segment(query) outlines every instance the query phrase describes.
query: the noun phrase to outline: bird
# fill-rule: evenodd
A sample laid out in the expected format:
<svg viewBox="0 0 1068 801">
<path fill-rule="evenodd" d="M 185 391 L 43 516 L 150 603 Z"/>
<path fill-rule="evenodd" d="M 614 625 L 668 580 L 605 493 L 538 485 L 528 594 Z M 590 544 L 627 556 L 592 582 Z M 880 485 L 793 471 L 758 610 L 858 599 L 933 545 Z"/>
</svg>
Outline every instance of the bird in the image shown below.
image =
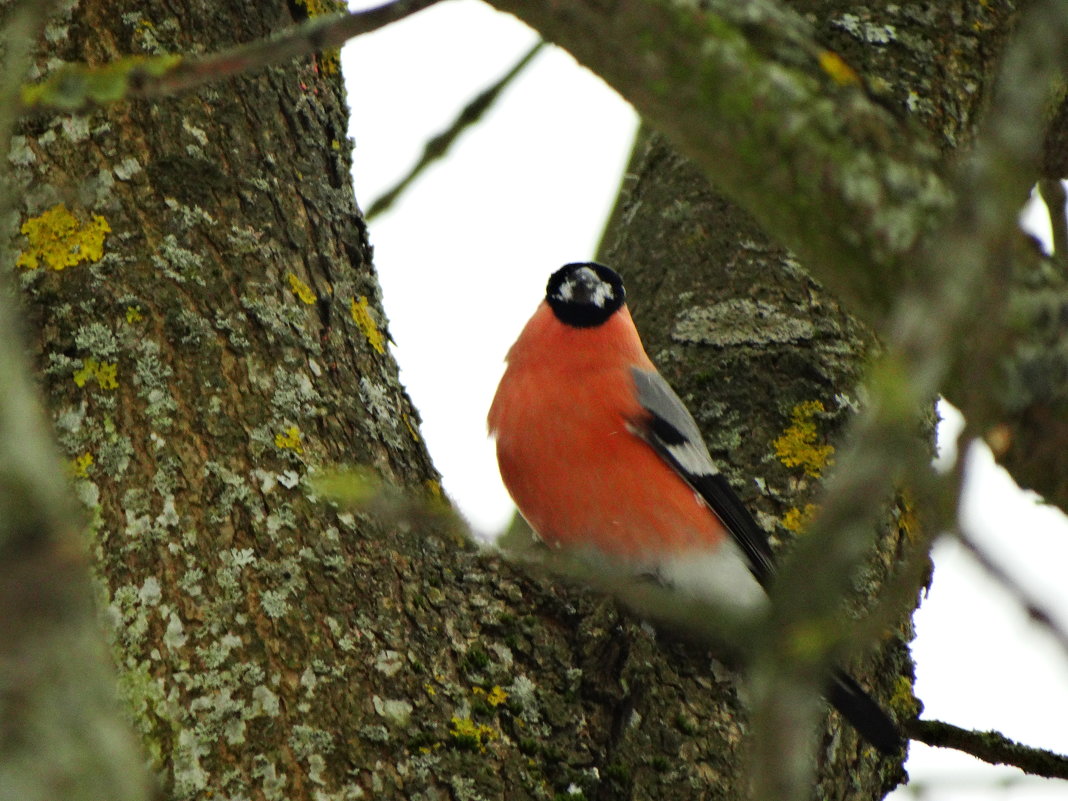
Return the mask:
<svg viewBox="0 0 1068 801">
<path fill-rule="evenodd" d="M 488 412 L 488 429 L 495 442 L 500 475 L 517 508 L 539 539 L 551 547 L 610 560 L 637 575 L 652 576 L 674 591 L 746 612 L 764 608 L 776 568 L 767 535 L 718 469 L 690 412 L 648 357 L 627 306 L 623 280 L 615 270 L 595 262 L 573 262 L 554 272 L 548 281 L 544 298 L 506 355 L 506 367 Z M 895 755 L 903 746 L 902 735 L 885 711 L 844 670 L 833 671 L 825 696 L 866 739 L 882 752 Z"/>
</svg>

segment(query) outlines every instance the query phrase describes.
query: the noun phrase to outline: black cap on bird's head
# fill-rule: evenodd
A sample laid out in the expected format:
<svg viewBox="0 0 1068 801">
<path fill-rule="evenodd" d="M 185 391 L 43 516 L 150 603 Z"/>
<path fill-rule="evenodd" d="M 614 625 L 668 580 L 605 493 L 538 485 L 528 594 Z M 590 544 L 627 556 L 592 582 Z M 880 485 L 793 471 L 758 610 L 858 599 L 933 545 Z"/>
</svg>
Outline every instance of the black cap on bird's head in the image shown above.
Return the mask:
<svg viewBox="0 0 1068 801">
<path fill-rule="evenodd" d="M 551 275 L 546 290 L 546 301 L 558 319 L 569 326 L 583 328 L 595 327 L 607 321 L 625 302 L 625 291 L 621 277 L 609 267 L 593 262 L 567 264 Z"/>
</svg>

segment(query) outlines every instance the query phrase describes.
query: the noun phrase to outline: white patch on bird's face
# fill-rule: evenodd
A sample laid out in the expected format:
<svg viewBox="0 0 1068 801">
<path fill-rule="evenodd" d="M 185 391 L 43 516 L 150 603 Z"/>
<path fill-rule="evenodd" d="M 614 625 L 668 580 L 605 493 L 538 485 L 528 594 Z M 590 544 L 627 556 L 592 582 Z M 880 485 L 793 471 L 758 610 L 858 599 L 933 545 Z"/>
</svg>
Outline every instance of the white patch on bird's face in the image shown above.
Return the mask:
<svg viewBox="0 0 1068 801">
<path fill-rule="evenodd" d="M 611 285 L 600 278 L 595 271 L 586 266 L 577 270 L 565 281 L 559 287 L 557 297 L 561 300 L 567 302 L 574 298 L 577 284 L 582 284 L 588 297 L 587 302 L 591 303 L 599 308 L 603 308 L 609 300 L 614 299 L 614 293 Z"/>
</svg>

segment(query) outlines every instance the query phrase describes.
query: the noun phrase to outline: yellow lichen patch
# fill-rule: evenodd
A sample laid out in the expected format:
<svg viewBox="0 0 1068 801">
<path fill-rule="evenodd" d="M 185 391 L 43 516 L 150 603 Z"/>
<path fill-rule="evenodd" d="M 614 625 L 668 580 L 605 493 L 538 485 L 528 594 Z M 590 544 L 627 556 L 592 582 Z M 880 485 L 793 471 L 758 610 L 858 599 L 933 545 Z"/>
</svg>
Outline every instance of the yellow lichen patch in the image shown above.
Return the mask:
<svg viewBox="0 0 1068 801">
<path fill-rule="evenodd" d="M 292 291 L 302 302 L 309 305 L 315 303 L 316 299 L 316 295 L 310 287 L 297 276 L 293 273 L 288 273 L 287 278 Z"/>
<path fill-rule="evenodd" d="M 806 505 L 801 509 L 794 507 L 790 508 L 782 517 L 782 525 L 788 530 L 796 534 L 800 534 L 810 526 L 818 510 L 816 505 L 811 503 Z"/>
<path fill-rule="evenodd" d="M 323 74 L 330 76 L 337 75 L 340 70 L 340 50 L 336 48 L 329 48 L 321 53 L 320 63 Z"/>
<path fill-rule="evenodd" d="M 898 720 L 909 720 L 919 717 L 924 710 L 924 703 L 913 693 L 912 682 L 904 676 L 898 676 L 894 683 L 894 690 L 886 704 L 893 710 Z"/>
<path fill-rule="evenodd" d="M 492 727 L 485 724 L 479 724 L 468 718 L 461 718 L 453 716 L 451 720 L 452 726 L 449 733 L 456 745 L 463 748 L 472 749 L 476 748 L 484 752 L 486 743 L 496 738 L 498 732 Z"/>
<path fill-rule="evenodd" d="M 100 388 L 108 390 L 113 390 L 118 388 L 117 373 L 117 363 L 100 362 L 96 374 L 96 379 Z"/>
<path fill-rule="evenodd" d="M 351 300 L 350 311 L 353 320 L 363 333 L 372 347 L 380 354 L 385 354 L 385 338 L 372 316 L 367 298 L 363 297 L 357 298 Z"/>
<path fill-rule="evenodd" d="M 908 493 L 903 491 L 900 497 L 896 508 L 897 514 L 897 525 L 899 533 L 907 540 L 913 541 L 920 528 L 920 522 L 915 509 Z"/>
<path fill-rule="evenodd" d="M 923 711 L 922 702 L 916 698 L 910 681 L 905 676 L 899 676 L 895 682 L 893 694 L 889 700 L 889 705 L 898 715 L 899 719 L 905 720 L 916 717 Z"/>
<path fill-rule="evenodd" d="M 825 468 L 833 464 L 832 456 L 835 450 L 833 446 L 819 444 L 815 417 L 825 409 L 821 401 L 806 401 L 795 406 L 791 412 L 791 424 L 773 443 L 776 455 L 786 467 L 801 467 L 807 476 L 819 478 Z"/>
<path fill-rule="evenodd" d="M 302 444 L 302 434 L 297 426 L 289 426 L 285 432 L 276 433 L 274 441 L 277 448 L 291 450 L 298 454 L 303 454 L 304 450 Z"/>
<path fill-rule="evenodd" d="M 73 476 L 77 478 L 87 478 L 89 474 L 89 469 L 95 460 L 90 452 L 85 453 L 73 459 L 69 463 L 69 467 Z"/>
<path fill-rule="evenodd" d="M 344 3 L 337 0 L 297 0 L 299 5 L 303 6 L 306 10 L 309 17 L 316 17 L 324 15 L 342 12 L 346 10 Z"/>
<path fill-rule="evenodd" d="M 429 479 L 424 483 L 431 496 L 437 499 L 443 499 L 443 494 L 441 484 L 438 480 L 433 479 Z"/>
<path fill-rule="evenodd" d="M 105 238 L 111 229 L 105 218 L 99 215 L 93 215 L 90 221 L 82 225 L 62 202 L 39 215 L 26 220 L 20 228 L 21 233 L 26 236 L 29 246 L 18 256 L 17 265 L 29 269 L 36 269 L 42 265 L 57 271 L 84 261 L 95 262 L 102 257 Z"/>
<path fill-rule="evenodd" d="M 402 413 L 402 418 L 410 434 L 415 442 L 419 442 L 421 439 L 415 427 L 411 421 L 410 416 L 406 413 Z"/>
<path fill-rule="evenodd" d="M 297 0 L 298 4 L 305 8 L 310 18 L 339 13 L 347 12 L 346 4 L 337 0 Z M 323 73 L 327 75 L 335 75 L 339 73 L 340 67 L 340 50 L 336 48 L 328 48 L 320 53 L 319 61 Z"/>
<path fill-rule="evenodd" d="M 487 695 L 486 700 L 491 706 L 496 707 L 504 703 L 508 698 L 508 693 L 502 689 L 499 685 L 494 685 Z"/>
<path fill-rule="evenodd" d="M 819 54 L 818 58 L 820 66 L 838 85 L 860 85 L 861 81 L 857 73 L 835 52 L 828 50 L 822 50 Z"/>
<path fill-rule="evenodd" d="M 117 363 L 100 362 L 90 357 L 83 360 L 83 366 L 73 374 L 73 380 L 78 387 L 84 387 L 89 381 L 94 380 L 101 389 L 113 390 L 118 388 L 117 371 Z"/>
<path fill-rule="evenodd" d="M 128 306 L 125 311 L 125 317 L 128 324 L 135 324 L 143 320 L 143 314 L 138 306 Z"/>
</svg>

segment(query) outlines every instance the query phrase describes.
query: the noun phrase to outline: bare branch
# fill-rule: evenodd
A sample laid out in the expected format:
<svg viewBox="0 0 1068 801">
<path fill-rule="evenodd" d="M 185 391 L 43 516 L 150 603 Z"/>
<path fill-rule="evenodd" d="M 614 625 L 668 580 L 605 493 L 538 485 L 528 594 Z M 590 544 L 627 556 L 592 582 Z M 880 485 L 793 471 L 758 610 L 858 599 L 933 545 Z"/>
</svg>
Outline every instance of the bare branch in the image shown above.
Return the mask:
<svg viewBox="0 0 1068 801">
<path fill-rule="evenodd" d="M 906 255 L 947 210 L 952 198 L 935 170 L 939 153 L 880 105 L 868 99 L 857 76 L 840 57 L 820 46 L 810 24 L 780 2 L 712 0 L 697 5 L 644 0 L 607 4 L 585 0 L 489 0 L 493 6 L 518 16 L 603 78 L 632 103 L 644 120 L 668 136 L 679 150 L 694 161 L 720 190 L 747 209 L 769 235 L 790 248 L 818 279 L 871 323 L 886 320 L 895 290 L 909 282 L 914 264 Z M 874 259 L 881 263 L 878 270 L 857 269 Z M 816 203 L 824 213 L 811 213 Z"/>
<path fill-rule="evenodd" d="M 929 471 L 926 453 L 916 444 L 920 410 L 934 398 L 949 367 L 976 320 L 977 311 L 1000 299 L 986 297 L 985 288 L 996 280 L 1006 262 L 1006 251 L 1016 239 L 1016 207 L 1028 191 L 1041 141 L 1044 86 L 1066 68 L 1068 25 L 1060 1 L 1032 3 L 1005 58 L 1000 86 L 1007 87 L 992 105 L 989 127 L 982 134 L 974 158 L 963 166 L 956 180 L 958 203 L 950 222 L 927 251 L 916 256 L 915 266 L 922 279 L 915 291 L 903 293 L 893 315 L 886 353 L 875 366 L 869 382 L 871 399 L 853 427 L 850 448 L 841 454 L 814 529 L 801 539 L 774 587 L 773 624 L 787 636 L 763 643 L 755 669 L 771 677 L 754 699 L 754 742 L 767 749 L 755 757 L 757 765 L 782 764 L 776 727 L 800 687 L 815 688 L 812 663 L 832 661 L 838 641 L 830 639 L 806 653 L 806 664 L 798 664 L 794 640 L 818 622 L 833 619 L 857 565 L 862 561 L 876 530 L 873 517 L 895 482 L 907 475 L 921 481 Z M 778 790 L 769 785 L 763 798 Z"/>
<path fill-rule="evenodd" d="M 424 147 L 422 156 L 406 175 L 374 201 L 364 216 L 367 221 L 390 209 L 404 190 L 428 167 L 445 156 L 450 148 L 465 130 L 478 123 L 502 92 L 526 67 L 545 45 L 544 41 L 539 41 L 499 80 L 481 92 L 468 103 L 449 127 L 429 140 Z"/>
<path fill-rule="evenodd" d="M 1036 598 L 977 543 L 958 528 L 956 532 L 957 539 L 977 563 L 1023 607 L 1030 619 L 1045 629 L 1060 648 L 1064 655 L 1068 657 L 1068 633 L 1045 609 L 1042 603 Z"/>
<path fill-rule="evenodd" d="M 1002 764 L 1016 767 L 1031 775 L 1049 778 L 1068 779 L 1068 757 L 1045 749 L 1024 746 L 995 731 L 982 732 L 965 729 L 940 721 L 915 719 L 907 724 L 906 730 L 910 738 L 935 747 L 950 748 L 969 754 L 985 762 L 995 765 Z"/>
<path fill-rule="evenodd" d="M 98 67 L 89 67 L 83 64 L 69 64 L 60 68 L 44 81 L 24 87 L 21 96 L 23 110 L 82 111 L 92 107 L 124 100 L 177 95 L 229 77 L 243 75 L 343 44 L 353 37 L 377 30 L 434 4 L 439 0 L 397 0 L 363 12 L 312 19 L 270 38 L 238 46 L 200 59 L 171 54 L 150 57 L 134 56 Z"/>
</svg>

